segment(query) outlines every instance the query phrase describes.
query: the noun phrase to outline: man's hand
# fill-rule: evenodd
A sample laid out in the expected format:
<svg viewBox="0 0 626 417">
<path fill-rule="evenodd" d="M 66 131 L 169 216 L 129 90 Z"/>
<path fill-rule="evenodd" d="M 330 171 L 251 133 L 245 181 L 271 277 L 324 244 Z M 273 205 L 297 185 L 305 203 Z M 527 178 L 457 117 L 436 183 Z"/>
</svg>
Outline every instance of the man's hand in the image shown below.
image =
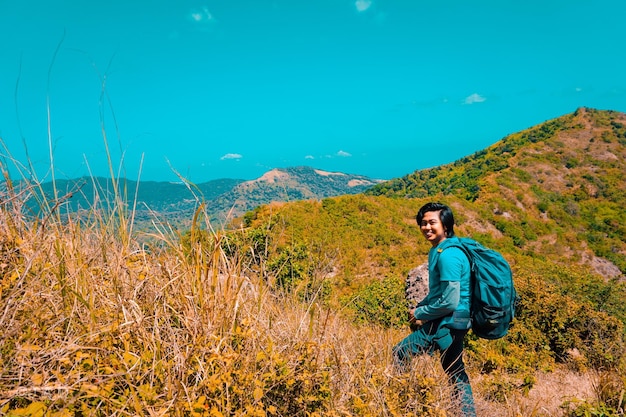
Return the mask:
<svg viewBox="0 0 626 417">
<path fill-rule="evenodd" d="M 425 321 L 417 319 L 416 319 L 414 314 L 416 309 L 412 309 L 411 311 L 410 309 L 408 316 L 410 325 L 415 325 L 413 326 L 421 327 L 425 322 Z"/>
</svg>

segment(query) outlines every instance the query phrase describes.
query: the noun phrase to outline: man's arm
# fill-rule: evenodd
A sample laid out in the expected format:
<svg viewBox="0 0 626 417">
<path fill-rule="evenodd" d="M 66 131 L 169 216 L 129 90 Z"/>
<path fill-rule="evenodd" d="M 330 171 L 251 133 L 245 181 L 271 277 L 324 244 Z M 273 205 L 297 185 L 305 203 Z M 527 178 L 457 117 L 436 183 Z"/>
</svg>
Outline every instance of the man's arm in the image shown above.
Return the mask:
<svg viewBox="0 0 626 417">
<path fill-rule="evenodd" d="M 460 301 L 460 280 L 464 269 L 469 268 L 469 263 L 465 254 L 461 249 L 455 247 L 444 250 L 440 255 L 437 264 L 441 285 L 444 286 L 440 297 L 431 303 L 419 306 L 411 312 L 410 317 L 414 317 L 418 325 L 423 324 L 424 322 L 440 318 L 452 313 L 457 308 Z"/>
<path fill-rule="evenodd" d="M 442 294 L 441 297 L 431 304 L 418 307 L 413 310 L 411 315 L 416 321 L 414 323 L 420 325 L 427 321 L 433 320 L 447 315 L 453 312 L 457 308 L 460 298 L 460 281 L 446 281 L 441 283 L 446 285 Z"/>
</svg>

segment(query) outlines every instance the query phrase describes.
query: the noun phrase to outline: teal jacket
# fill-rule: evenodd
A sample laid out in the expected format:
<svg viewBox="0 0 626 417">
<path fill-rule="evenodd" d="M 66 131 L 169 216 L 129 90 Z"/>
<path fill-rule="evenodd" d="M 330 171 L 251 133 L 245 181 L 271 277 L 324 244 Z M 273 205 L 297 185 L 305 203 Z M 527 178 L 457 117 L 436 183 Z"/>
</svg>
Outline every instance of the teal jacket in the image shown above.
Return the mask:
<svg viewBox="0 0 626 417">
<path fill-rule="evenodd" d="M 429 293 L 418 305 L 414 314 L 416 319 L 430 321 L 441 319 L 441 326 L 456 329 L 467 329 L 471 328 L 470 315 L 471 292 L 470 285 L 470 266 L 468 258 L 460 248 L 451 246 L 458 242 L 458 238 L 453 237 L 442 240 L 437 246 L 430 249 L 428 258 L 429 272 Z"/>
</svg>

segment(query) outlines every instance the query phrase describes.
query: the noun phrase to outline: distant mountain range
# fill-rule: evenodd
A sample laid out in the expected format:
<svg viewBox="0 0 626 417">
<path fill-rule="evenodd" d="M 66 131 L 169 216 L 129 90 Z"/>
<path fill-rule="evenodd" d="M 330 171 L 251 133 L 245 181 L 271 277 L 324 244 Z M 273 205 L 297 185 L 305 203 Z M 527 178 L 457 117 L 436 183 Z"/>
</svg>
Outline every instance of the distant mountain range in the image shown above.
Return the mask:
<svg viewBox="0 0 626 417">
<path fill-rule="evenodd" d="M 266 172 L 263 176 L 249 181 L 238 179 L 219 179 L 197 184 L 147 181 L 138 182 L 126 179 L 119 179 L 114 183 L 111 179 L 99 177 L 85 177 L 74 179 L 56 181 L 56 194 L 59 208 L 63 213 L 88 211 L 93 207 L 106 208 L 112 206 L 116 194 L 120 195 L 129 209 L 133 209 L 137 220 L 148 220 L 155 215 L 162 216 L 178 225 L 188 223 L 200 204 L 205 204 L 204 208 L 212 221 L 224 224 L 258 206 L 274 202 L 283 202 L 324 198 L 341 195 L 361 193 L 382 181 L 359 175 L 325 171 L 309 167 L 303 167 L 279 168 Z M 54 188 L 52 182 L 42 183 L 40 188 L 34 187 L 38 196 L 42 192 L 51 207 L 55 205 Z M 30 200 L 30 207 L 35 210 L 41 206 L 42 198 L 38 197 Z"/>
</svg>

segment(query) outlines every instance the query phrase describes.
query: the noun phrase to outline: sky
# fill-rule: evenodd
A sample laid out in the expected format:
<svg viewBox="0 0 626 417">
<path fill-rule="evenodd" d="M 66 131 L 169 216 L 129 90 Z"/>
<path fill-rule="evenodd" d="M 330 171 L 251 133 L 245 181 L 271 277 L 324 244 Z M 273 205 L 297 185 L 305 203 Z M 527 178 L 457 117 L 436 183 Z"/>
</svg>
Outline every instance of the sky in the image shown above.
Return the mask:
<svg viewBox="0 0 626 417">
<path fill-rule="evenodd" d="M 304 166 L 383 179 L 397 178 L 418 170 L 451 162 L 485 148 L 513 133 L 574 111 L 581 106 L 626 112 L 626 32 L 623 28 L 626 4 L 623 0 L 430 1 L 412 0 L 107 0 L 99 2 L 71 0 L 0 0 L 0 162 L 16 177 L 34 177 L 40 180 L 76 178 L 84 175 L 123 176 L 144 181 L 175 181 L 182 178 L 198 183 L 220 178 L 255 179 L 274 168 Z"/>
</svg>

